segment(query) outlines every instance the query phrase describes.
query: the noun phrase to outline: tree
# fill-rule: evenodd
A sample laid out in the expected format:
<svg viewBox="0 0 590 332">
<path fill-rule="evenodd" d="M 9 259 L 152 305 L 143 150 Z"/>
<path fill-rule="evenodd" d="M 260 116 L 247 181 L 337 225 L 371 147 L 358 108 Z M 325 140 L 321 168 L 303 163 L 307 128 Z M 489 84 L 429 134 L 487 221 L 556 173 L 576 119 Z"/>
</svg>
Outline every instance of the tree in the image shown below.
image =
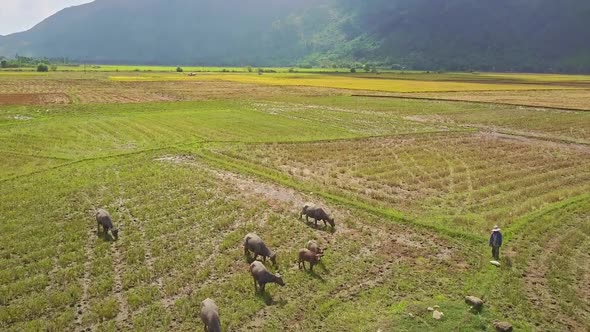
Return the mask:
<svg viewBox="0 0 590 332">
<path fill-rule="evenodd" d="M 365 72 L 369 72 L 371 71 L 371 67 L 368 63 L 364 65 L 364 70 Z"/>
<path fill-rule="evenodd" d="M 37 68 L 37 72 L 47 72 L 49 71 L 49 67 L 45 64 L 43 63 L 39 63 L 41 64 L 38 64 Z"/>
<path fill-rule="evenodd" d="M 8 66 L 8 62 L 6 60 L 2 60 L 1 62 L 0 60 L 0 68 L 7 68 Z"/>
<path fill-rule="evenodd" d="M 356 69 L 357 68 L 353 67 L 351 68 L 350 69 L 351 74 L 352 73 L 356 73 Z"/>
<path fill-rule="evenodd" d="M 251 66 L 247 66 L 247 71 L 251 73 L 253 70 Z"/>
<path fill-rule="evenodd" d="M 177 67 L 176 70 L 176 72 L 182 73 L 183 71 L 184 70 L 180 67 Z"/>
<path fill-rule="evenodd" d="M 52 71 L 57 71 L 58 66 L 56 65 L 52 65 L 51 68 Z"/>
</svg>

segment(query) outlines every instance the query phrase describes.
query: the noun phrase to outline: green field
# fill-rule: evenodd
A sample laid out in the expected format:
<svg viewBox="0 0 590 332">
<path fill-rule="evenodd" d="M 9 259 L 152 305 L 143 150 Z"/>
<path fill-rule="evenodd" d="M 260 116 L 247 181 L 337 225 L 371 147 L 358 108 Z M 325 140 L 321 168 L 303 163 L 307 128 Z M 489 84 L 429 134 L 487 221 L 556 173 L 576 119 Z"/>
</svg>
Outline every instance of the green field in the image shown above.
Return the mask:
<svg viewBox="0 0 590 332">
<path fill-rule="evenodd" d="M 209 296 L 219 304 L 223 331 L 494 331 L 493 320 L 512 322 L 517 331 L 590 331 L 590 112 L 558 108 L 590 108 L 583 100 L 589 89 L 583 76 L 508 74 L 481 74 L 475 82 L 469 74 L 445 74 L 445 81 L 435 74 L 385 73 L 380 76 L 319 74 L 205 74 L 194 77 L 164 73 L 102 73 L 0 73 L 0 331 L 192 331 L 201 329 L 200 302 Z M 277 266 L 267 265 L 282 274 L 287 286 L 267 285 L 265 294 L 255 294 L 242 247 L 243 236 L 256 231 L 277 254 Z M 505 91 L 517 105 L 409 99 L 350 96 L 411 90 L 418 86 L 429 91 L 447 91 L 450 85 L 470 92 L 477 87 L 499 96 Z M 307 201 L 323 205 L 335 215 L 336 229 L 310 227 L 297 214 Z M 297 269 L 297 253 L 311 238 L 329 249 L 313 273 Z M 93 211 L 100 207 L 108 209 L 121 233 L 117 242 L 97 235 Z M 505 236 L 500 269 L 490 265 L 489 230 L 499 223 Z M 540 106 L 526 107 L 540 89 L 523 89 L 531 85 L 552 91 L 576 91 L 576 106 L 561 102 L 556 93 L 546 93 Z M 472 294 L 486 300 L 482 313 L 471 312 L 463 297 Z M 427 308 L 437 306 L 445 316 L 436 321 Z"/>
</svg>

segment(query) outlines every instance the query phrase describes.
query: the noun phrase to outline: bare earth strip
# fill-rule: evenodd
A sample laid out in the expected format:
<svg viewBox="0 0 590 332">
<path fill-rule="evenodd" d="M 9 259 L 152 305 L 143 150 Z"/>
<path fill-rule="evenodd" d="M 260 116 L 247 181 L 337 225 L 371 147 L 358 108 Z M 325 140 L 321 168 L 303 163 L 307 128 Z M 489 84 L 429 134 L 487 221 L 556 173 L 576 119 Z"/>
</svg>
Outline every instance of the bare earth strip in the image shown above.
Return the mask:
<svg viewBox="0 0 590 332">
<path fill-rule="evenodd" d="M 64 93 L 57 92 L 55 93 L 0 93 L 0 105 L 34 105 L 57 104 L 67 104 L 71 103 L 71 99 L 68 95 Z"/>
</svg>

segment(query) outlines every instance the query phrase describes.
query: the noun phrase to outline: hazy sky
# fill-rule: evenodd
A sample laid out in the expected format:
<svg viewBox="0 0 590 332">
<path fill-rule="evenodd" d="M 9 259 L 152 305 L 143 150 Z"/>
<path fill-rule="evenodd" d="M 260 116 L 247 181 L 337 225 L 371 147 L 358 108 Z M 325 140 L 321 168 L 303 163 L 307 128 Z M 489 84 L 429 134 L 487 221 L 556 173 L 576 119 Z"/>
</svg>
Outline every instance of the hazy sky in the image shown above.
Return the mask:
<svg viewBox="0 0 590 332">
<path fill-rule="evenodd" d="M 67 7 L 84 3 L 92 2 L 92 0 L 0 0 L 0 35 L 5 35 L 16 32 L 24 31 L 29 29 L 46 18 L 62 9 Z"/>
</svg>

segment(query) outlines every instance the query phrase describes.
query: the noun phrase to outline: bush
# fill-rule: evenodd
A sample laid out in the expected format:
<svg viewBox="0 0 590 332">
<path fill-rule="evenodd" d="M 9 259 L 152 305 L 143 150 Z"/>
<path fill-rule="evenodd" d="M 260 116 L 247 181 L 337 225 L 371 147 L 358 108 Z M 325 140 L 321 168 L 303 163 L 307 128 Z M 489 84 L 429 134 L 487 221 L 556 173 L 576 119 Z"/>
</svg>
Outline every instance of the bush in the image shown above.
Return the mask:
<svg viewBox="0 0 590 332">
<path fill-rule="evenodd" d="M 179 73 L 183 72 L 183 69 L 181 67 L 177 67 L 176 70 L 176 72 L 180 72 Z"/>
<path fill-rule="evenodd" d="M 52 71 L 57 71 L 58 68 L 57 65 L 52 65 L 51 68 Z"/>
<path fill-rule="evenodd" d="M 2 60 L 0 63 L 0 68 L 8 68 L 8 62 L 6 60 Z"/>
<path fill-rule="evenodd" d="M 47 72 L 49 71 L 49 67 L 45 64 L 41 63 L 42 64 L 38 64 L 37 68 L 37 72 Z"/>
<path fill-rule="evenodd" d="M 356 68 L 352 67 L 350 70 L 351 73 L 356 73 Z"/>
<path fill-rule="evenodd" d="M 253 73 L 253 68 L 251 66 L 247 66 L 247 71 L 251 73 L 252 71 Z"/>
</svg>

